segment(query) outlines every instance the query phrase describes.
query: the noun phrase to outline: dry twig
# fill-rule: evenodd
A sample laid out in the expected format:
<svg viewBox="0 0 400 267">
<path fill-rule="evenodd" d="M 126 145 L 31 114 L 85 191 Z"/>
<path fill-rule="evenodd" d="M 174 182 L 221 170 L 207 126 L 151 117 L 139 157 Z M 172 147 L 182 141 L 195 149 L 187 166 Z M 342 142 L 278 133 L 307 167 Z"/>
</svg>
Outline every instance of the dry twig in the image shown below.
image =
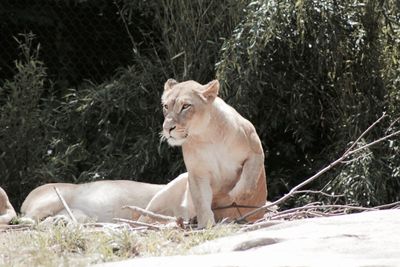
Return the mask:
<svg viewBox="0 0 400 267">
<path fill-rule="evenodd" d="M 329 197 L 335 198 L 339 198 L 344 196 L 343 194 L 339 195 L 329 194 L 321 191 L 307 190 L 299 190 L 293 193 L 296 194 L 319 194 Z"/>
<path fill-rule="evenodd" d="M 325 205 L 319 202 L 310 203 L 304 206 L 294 208 L 276 212 L 268 213 L 266 217 L 259 221 L 253 224 L 249 225 L 245 225 L 241 230 L 243 232 L 255 230 L 262 228 L 269 227 L 278 224 L 287 220 L 291 220 L 307 218 L 318 217 L 326 217 L 342 215 L 348 214 L 349 211 L 359 211 L 363 212 L 368 211 L 372 211 L 386 209 L 396 209 L 400 208 L 400 201 L 387 204 L 373 207 L 369 208 L 357 206 L 347 205 Z"/>
<path fill-rule="evenodd" d="M 388 203 L 390 204 L 385 204 L 373 207 L 376 209 L 396 209 L 400 208 L 400 201 L 396 201 L 398 202 Z"/>
<path fill-rule="evenodd" d="M 55 187 L 53 187 L 62 204 L 66 210 L 69 216 L 74 223 L 77 223 L 77 221 L 75 217 L 71 211 L 68 205 L 60 193 L 57 187 L 53 186 Z"/>
<path fill-rule="evenodd" d="M 142 215 L 147 216 L 158 221 L 164 221 L 175 222 L 179 219 L 178 218 L 170 216 L 159 214 L 146 210 L 136 206 L 125 206 L 121 207 L 124 209 L 127 208 L 131 210 L 139 213 Z"/>
<path fill-rule="evenodd" d="M 22 224 L 10 225 L 6 224 L 8 225 L 0 225 L 0 234 L 1 232 L 16 231 L 20 231 L 29 230 L 33 228 L 33 225 L 29 224 Z"/>
<path fill-rule="evenodd" d="M 326 211 L 318 215 L 332 216 L 330 215 L 338 215 L 338 211 L 343 214 L 350 210 L 365 211 L 373 211 L 378 209 L 376 208 L 369 208 L 357 206 L 345 205 L 306 205 L 306 206 L 294 208 L 282 211 L 272 215 L 270 219 L 282 219 L 282 217 L 289 217 L 295 215 L 299 212 L 303 212 L 308 213 L 311 211 L 319 213 L 317 210 L 326 210 L 330 209 L 329 213 Z"/>
<path fill-rule="evenodd" d="M 113 218 L 114 221 L 127 223 L 131 225 L 143 227 L 146 227 L 148 229 L 153 229 L 160 230 L 162 227 L 152 224 L 150 224 L 142 222 L 135 221 L 121 218 Z"/>
</svg>

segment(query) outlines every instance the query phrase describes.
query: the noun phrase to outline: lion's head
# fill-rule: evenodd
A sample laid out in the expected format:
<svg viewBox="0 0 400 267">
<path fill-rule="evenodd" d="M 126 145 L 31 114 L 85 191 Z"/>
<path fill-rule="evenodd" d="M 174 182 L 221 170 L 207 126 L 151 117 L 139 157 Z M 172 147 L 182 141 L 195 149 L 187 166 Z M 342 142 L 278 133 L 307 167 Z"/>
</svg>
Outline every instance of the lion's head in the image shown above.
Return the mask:
<svg viewBox="0 0 400 267">
<path fill-rule="evenodd" d="M 179 146 L 185 143 L 191 136 L 200 135 L 202 132 L 207 130 L 207 125 L 210 119 L 210 106 L 214 101 L 218 94 L 219 88 L 219 82 L 214 80 L 204 86 L 192 80 L 179 83 L 173 79 L 169 79 L 164 86 L 164 92 L 162 96 L 162 101 L 164 117 L 165 117 L 163 125 L 162 138 L 165 138 L 171 146 Z"/>
</svg>

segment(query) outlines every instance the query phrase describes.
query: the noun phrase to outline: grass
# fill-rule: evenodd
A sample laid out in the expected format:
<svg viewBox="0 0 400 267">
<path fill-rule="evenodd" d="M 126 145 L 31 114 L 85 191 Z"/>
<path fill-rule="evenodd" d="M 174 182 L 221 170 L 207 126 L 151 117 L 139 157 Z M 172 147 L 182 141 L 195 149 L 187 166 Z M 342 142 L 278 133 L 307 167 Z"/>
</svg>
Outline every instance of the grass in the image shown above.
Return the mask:
<svg viewBox="0 0 400 267">
<path fill-rule="evenodd" d="M 162 256 L 168 255 L 187 254 L 190 248 L 209 240 L 232 234 L 237 231 L 238 227 L 233 225 L 218 225 L 213 228 L 205 230 L 187 230 L 168 228 L 161 230 L 134 231 L 127 226 L 113 224 L 108 226 L 100 227 L 89 227 L 82 225 L 38 225 L 31 229 L 23 230 L 11 230 L 0 233 L 0 266 L 86 266 L 98 263 L 122 260 L 135 257 Z"/>
</svg>

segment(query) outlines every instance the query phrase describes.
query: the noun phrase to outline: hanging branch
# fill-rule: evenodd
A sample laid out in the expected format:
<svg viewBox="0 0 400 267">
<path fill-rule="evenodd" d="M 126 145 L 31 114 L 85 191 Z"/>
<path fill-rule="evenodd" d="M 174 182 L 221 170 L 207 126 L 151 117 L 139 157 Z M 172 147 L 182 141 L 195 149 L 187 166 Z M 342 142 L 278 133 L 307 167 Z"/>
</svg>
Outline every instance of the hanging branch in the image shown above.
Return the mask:
<svg viewBox="0 0 400 267">
<path fill-rule="evenodd" d="M 235 221 L 239 222 L 243 222 L 242 221 L 260 211 L 266 210 L 285 201 L 294 195 L 301 188 L 315 180 L 319 177 L 326 172 L 330 170 L 351 155 L 364 149 L 388 139 L 396 135 L 400 135 L 400 131 L 395 132 L 378 139 L 358 148 L 353 149 L 361 139 L 377 124 L 384 118 L 388 115 L 383 114 L 382 116 L 367 128 L 339 158 L 334 161 L 324 168 L 319 171 L 314 175 L 304 181 L 291 189 L 288 193 L 279 199 L 271 203 L 269 203 L 263 206 L 253 210 L 242 216 Z"/>
</svg>

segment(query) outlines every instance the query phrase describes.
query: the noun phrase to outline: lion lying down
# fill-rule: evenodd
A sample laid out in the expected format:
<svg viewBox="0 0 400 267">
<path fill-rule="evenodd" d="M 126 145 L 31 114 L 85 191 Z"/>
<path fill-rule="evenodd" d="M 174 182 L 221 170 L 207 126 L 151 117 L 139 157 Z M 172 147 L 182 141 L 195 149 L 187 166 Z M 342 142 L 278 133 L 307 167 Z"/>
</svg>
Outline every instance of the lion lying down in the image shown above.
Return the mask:
<svg viewBox="0 0 400 267">
<path fill-rule="evenodd" d="M 198 226 L 202 228 L 214 224 L 216 220 L 227 218 L 237 218 L 257 207 L 265 204 L 267 195 L 266 178 L 264 166 L 264 154 L 260 140 L 253 125 L 230 106 L 217 96 L 219 89 L 219 82 L 215 80 L 205 85 L 200 84 L 194 81 L 188 81 L 179 83 L 169 78 L 164 87 L 162 101 L 164 116 L 163 130 L 162 134 L 171 146 L 181 146 L 185 165 L 188 173 L 182 175 L 170 183 L 153 198 L 146 209 L 167 215 L 180 216 L 186 219 L 196 215 L 198 220 Z M 234 203 L 252 208 L 240 208 L 218 209 Z M 264 213 L 260 211 L 248 219 L 255 220 L 262 217 Z M 140 220 L 144 221 L 149 220 L 141 216 Z M 177 205 L 172 203 L 181 202 Z"/>
<path fill-rule="evenodd" d="M 0 224 L 9 224 L 11 220 L 15 217 L 16 217 L 16 213 L 8 198 L 8 197 L 5 191 L 0 187 Z"/>
<path fill-rule="evenodd" d="M 61 215 L 68 215 L 54 189 L 56 187 L 68 205 L 74 215 L 79 222 L 83 222 L 89 220 L 100 222 L 112 222 L 114 218 L 132 219 L 132 213 L 126 209 L 122 209 L 123 206 L 130 205 L 145 208 L 149 202 L 158 191 L 164 187 L 164 185 L 160 185 L 124 180 L 106 180 L 82 184 L 60 183 L 54 183 L 42 185 L 31 191 L 24 201 L 21 207 L 22 221 L 28 221 L 32 220 L 39 221 L 47 217 Z"/>
</svg>

